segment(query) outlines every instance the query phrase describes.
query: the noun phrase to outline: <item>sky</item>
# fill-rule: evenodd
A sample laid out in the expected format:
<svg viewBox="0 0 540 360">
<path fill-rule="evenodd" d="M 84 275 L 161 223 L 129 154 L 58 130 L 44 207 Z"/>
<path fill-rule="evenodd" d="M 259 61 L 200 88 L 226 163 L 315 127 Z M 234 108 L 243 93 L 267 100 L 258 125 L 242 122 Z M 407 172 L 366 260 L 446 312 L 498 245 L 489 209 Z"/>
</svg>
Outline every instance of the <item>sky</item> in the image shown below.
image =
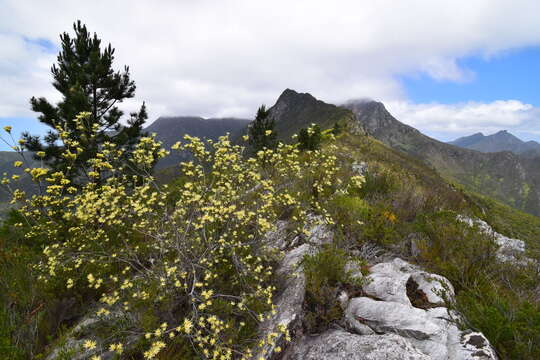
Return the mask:
<svg viewBox="0 0 540 360">
<path fill-rule="evenodd" d="M 383 102 L 395 117 L 433 137 L 445 141 L 477 132 L 492 133 L 505 129 L 525 140 L 540 140 L 540 2 L 536 0 L 412 0 L 256 1 L 250 0 L 70 1 L 0 0 L 0 126 L 11 125 L 16 138 L 22 130 L 41 135 L 46 129 L 29 109 L 29 97 L 43 96 L 54 102 L 61 98 L 51 85 L 50 69 L 59 50 L 59 34 L 65 31 L 72 32 L 72 23 L 79 18 L 105 42 L 116 48 L 116 69 L 128 64 L 137 86 L 136 97 L 120 105 L 125 112 L 134 111 L 146 100 L 151 122 L 160 116 L 193 115 L 208 117 L 229 116 L 251 118 L 260 104 L 272 105 L 285 88 L 310 93 L 321 100 L 337 104 L 356 98 L 369 98 Z"/>
</svg>

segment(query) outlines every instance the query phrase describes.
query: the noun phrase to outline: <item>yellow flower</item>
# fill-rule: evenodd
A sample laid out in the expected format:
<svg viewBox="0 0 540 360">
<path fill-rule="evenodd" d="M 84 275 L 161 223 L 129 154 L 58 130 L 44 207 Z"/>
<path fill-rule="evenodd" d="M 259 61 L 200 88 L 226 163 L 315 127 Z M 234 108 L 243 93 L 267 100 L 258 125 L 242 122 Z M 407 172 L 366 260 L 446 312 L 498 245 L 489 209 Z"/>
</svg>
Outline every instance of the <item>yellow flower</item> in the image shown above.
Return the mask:
<svg viewBox="0 0 540 360">
<path fill-rule="evenodd" d="M 35 153 L 37 154 L 36 155 L 39 157 L 43 157 L 42 158 L 46 156 L 44 155 L 46 155 L 44 151 L 39 151 Z"/>
<path fill-rule="evenodd" d="M 91 340 L 87 340 L 83 343 L 83 347 L 88 350 L 91 350 L 95 348 L 97 344 L 96 341 Z"/>
<path fill-rule="evenodd" d="M 10 126 L 5 126 L 4 129 L 7 133 L 10 133 L 12 129 L 12 127 Z"/>
<path fill-rule="evenodd" d="M 114 351 L 119 354 L 122 354 L 123 350 L 123 345 L 120 343 L 116 344 L 111 344 L 109 348 L 109 351 Z"/>
<path fill-rule="evenodd" d="M 268 136 L 272 134 L 272 130 L 266 130 L 265 133 L 266 136 Z"/>
<path fill-rule="evenodd" d="M 23 162 L 21 161 L 16 161 L 13 163 L 14 167 L 21 167 L 23 164 Z"/>
<path fill-rule="evenodd" d="M 186 334 L 190 334 L 191 330 L 193 326 L 193 325 L 192 321 L 186 318 L 185 320 L 184 318 L 183 329 Z"/>
</svg>

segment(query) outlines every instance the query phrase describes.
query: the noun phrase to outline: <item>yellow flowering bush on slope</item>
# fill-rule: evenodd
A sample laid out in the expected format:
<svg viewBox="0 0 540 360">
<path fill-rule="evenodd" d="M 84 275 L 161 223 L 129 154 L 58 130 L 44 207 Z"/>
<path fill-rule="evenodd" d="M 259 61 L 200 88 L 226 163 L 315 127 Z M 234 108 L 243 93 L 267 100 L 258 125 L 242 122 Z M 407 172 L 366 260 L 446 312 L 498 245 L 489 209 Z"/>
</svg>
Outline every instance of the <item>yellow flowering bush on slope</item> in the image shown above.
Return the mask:
<svg viewBox="0 0 540 360">
<path fill-rule="evenodd" d="M 159 186 L 149 172 L 153 163 L 168 153 L 151 137 L 142 137 L 128 164 L 117 160 L 123 156 L 122 150 L 107 142 L 88 164 L 88 175 L 93 180 L 80 187 L 73 186 L 63 173 L 41 168 L 27 170 L 42 187 L 42 192 L 29 198 L 19 191 L 13 194 L 30 229 L 25 236 L 46 242 L 43 261 L 36 266 L 40 279 L 56 291 L 80 293 L 100 299 L 97 315 L 105 318 L 115 311 L 132 312 L 136 323 L 129 336 L 136 334 L 145 346 L 143 353 L 146 359 L 154 358 L 175 341 L 188 344 L 199 357 L 209 359 L 250 358 L 255 347 L 263 347 L 276 336 L 256 340 L 255 330 L 260 322 L 273 315 L 272 295 L 275 289 L 272 281 L 274 250 L 264 242 L 264 234 L 271 230 L 277 219 L 288 213 L 300 232 L 308 211 L 316 211 L 325 215 L 321 203 L 337 187 L 334 149 L 300 154 L 295 145 L 280 144 L 275 150 L 263 149 L 251 158 L 244 158 L 242 146 L 232 144 L 226 135 L 215 142 L 205 142 L 187 135 L 184 142 L 174 145 L 173 150 L 191 152 L 193 160 L 180 164 L 182 181 L 173 198 L 167 185 Z M 88 339 L 84 347 L 97 357 L 108 349 L 122 354 L 126 347 L 125 339 L 117 337 L 98 342 Z M 67 135 L 62 139 L 76 149 L 67 151 L 66 162 L 77 156 L 76 142 Z M 142 314 L 154 311 L 154 321 L 149 323 Z M 276 331 L 287 332 L 287 328 L 279 327 Z"/>
</svg>

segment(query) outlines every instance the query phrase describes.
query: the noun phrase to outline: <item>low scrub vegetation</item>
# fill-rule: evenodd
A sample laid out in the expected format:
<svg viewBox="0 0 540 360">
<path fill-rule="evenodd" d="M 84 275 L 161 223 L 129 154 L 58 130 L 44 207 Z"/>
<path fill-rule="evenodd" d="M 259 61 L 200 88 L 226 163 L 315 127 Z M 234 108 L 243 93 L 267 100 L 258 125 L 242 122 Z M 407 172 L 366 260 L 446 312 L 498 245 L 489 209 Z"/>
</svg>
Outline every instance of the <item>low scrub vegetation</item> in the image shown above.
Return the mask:
<svg viewBox="0 0 540 360">
<path fill-rule="evenodd" d="M 172 191 L 166 186 L 159 186 L 148 172 L 154 162 L 167 153 L 151 137 L 141 138 L 131 158 L 131 166 L 127 174 L 115 165 L 115 159 L 121 157 L 123 150 L 108 142 L 91 161 L 93 181 L 77 188 L 60 172 L 51 172 L 46 168 L 28 169 L 35 181 L 47 189 L 40 195 L 28 198 L 17 190 L 13 192 L 14 200 L 20 203 L 19 218 L 11 222 L 11 228 L 21 229 L 21 242 L 43 245 L 43 257 L 33 252 L 26 268 L 11 261 L 21 272 L 21 279 L 12 278 L 16 273 L 9 269 L 13 282 L 2 284 L 6 292 L 21 294 L 32 288 L 34 280 L 28 273 L 34 274 L 44 293 L 54 294 L 61 301 L 75 301 L 70 308 L 72 319 L 91 316 L 103 319 L 122 317 L 130 319 L 119 327 L 117 321 L 108 321 L 112 327 L 84 337 L 83 350 L 96 356 L 110 349 L 120 355 L 128 347 L 139 349 L 146 359 L 167 353 L 167 348 L 181 349 L 187 355 L 213 359 L 250 358 L 252 350 L 270 343 L 278 332 L 287 332 L 286 328 L 275 329 L 276 334 L 261 340 L 256 337 L 257 325 L 273 313 L 273 266 L 276 254 L 263 241 L 264 235 L 283 214 L 289 214 L 298 231 L 302 231 L 307 212 L 322 208 L 321 203 L 335 184 L 329 180 L 335 171 L 335 156 L 316 151 L 309 154 L 309 161 L 301 161 L 295 145 L 280 145 L 275 149 L 262 149 L 252 158 L 244 158 L 241 147 L 233 145 L 226 136 L 208 146 L 198 139 L 186 136 L 185 141 L 174 146 L 173 150 L 190 152 L 195 160 L 181 164 L 181 178 Z M 62 326 L 72 326 L 71 319 L 57 315 L 54 320 L 35 320 L 48 328 L 56 321 L 59 326 L 46 332 L 56 338 L 62 337 Z M 19 312 L 44 314 L 33 299 L 22 299 L 28 309 Z M 308 197 L 287 185 L 291 179 L 311 190 Z M 94 301 L 94 314 L 76 314 L 83 301 L 87 307 Z M 12 332 L 9 343 L 15 346 L 24 334 Z M 27 338 L 34 344 L 43 333 L 39 330 Z M 19 327 L 27 319 L 19 318 L 7 329 Z M 42 346 L 26 349 L 36 357 Z M 71 144 L 67 133 L 66 146 Z M 43 346 L 53 339 L 45 339 Z"/>
</svg>

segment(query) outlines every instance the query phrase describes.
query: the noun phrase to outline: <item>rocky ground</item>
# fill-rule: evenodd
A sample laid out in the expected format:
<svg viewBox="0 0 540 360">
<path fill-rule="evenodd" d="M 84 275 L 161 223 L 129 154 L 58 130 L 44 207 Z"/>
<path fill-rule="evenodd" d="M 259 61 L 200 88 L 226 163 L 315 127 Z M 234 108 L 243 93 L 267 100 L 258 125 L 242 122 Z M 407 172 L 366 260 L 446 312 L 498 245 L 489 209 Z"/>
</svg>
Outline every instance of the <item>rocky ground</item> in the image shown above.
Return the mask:
<svg viewBox="0 0 540 360">
<path fill-rule="evenodd" d="M 277 303 L 277 313 L 271 322 L 264 325 L 269 329 L 280 324 L 285 325 L 292 331 L 292 341 L 289 345 L 282 339 L 259 355 L 266 359 L 285 359 L 289 360 L 312 359 L 360 359 L 364 360 L 433 359 L 478 360 L 497 359 L 495 352 L 483 334 L 460 328 L 459 324 L 463 323 L 460 315 L 445 306 L 453 300 L 453 288 L 449 281 L 441 276 L 429 273 L 399 258 L 389 259 L 386 254 L 368 249 L 362 253 L 371 254 L 369 275 L 365 276 L 352 263 L 347 265 L 354 276 L 363 279 L 363 297 L 351 297 L 344 290 L 338 299 L 344 311 L 344 319 L 322 334 L 303 334 L 301 325 L 304 314 L 305 278 L 301 262 L 304 255 L 317 252 L 321 245 L 332 241 L 332 231 L 324 225 L 317 225 L 309 238 L 301 245 L 289 247 L 282 240 L 284 234 L 278 230 L 271 234 L 271 241 L 286 252 L 277 274 L 285 277 Z M 284 352 L 276 353 L 275 347 L 286 348 Z"/>
</svg>

